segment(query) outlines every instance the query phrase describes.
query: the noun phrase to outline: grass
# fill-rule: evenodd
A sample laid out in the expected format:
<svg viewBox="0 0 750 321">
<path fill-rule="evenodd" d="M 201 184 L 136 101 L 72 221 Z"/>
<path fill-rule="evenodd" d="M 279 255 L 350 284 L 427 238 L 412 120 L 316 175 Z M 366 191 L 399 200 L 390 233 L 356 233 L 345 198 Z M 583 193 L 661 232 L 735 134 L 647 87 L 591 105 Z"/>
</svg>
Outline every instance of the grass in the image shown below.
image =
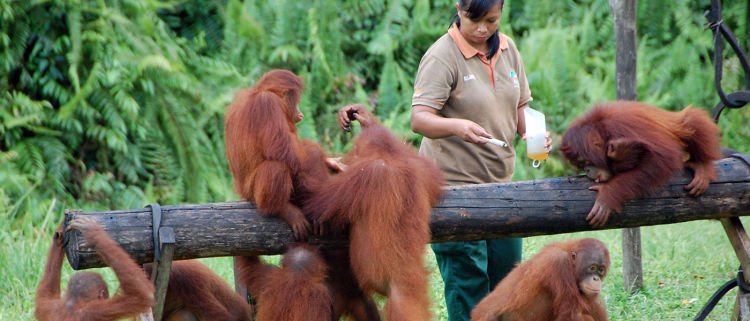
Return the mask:
<svg viewBox="0 0 750 321">
<path fill-rule="evenodd" d="M 612 260 L 611 272 L 605 281 L 604 299 L 612 320 L 691 320 L 717 288 L 735 275 L 738 262 L 719 222 L 715 221 L 696 221 L 691 222 L 642 228 L 642 241 L 644 280 L 644 288 L 634 294 L 628 294 L 623 290 L 622 267 L 621 232 L 617 230 L 586 232 L 526 238 L 524 242 L 524 258 L 528 258 L 550 241 L 581 237 L 594 237 L 604 242 L 610 249 Z M 33 320 L 34 292 L 43 270 L 44 262 L 51 238 L 46 228 L 36 228 L 29 226 L 18 230 L 0 229 L 0 293 L 5 299 L 0 302 L 0 320 Z M 432 253 L 428 251 L 428 265 L 432 272 L 431 293 L 434 299 L 435 320 L 447 320 L 442 294 L 442 282 L 436 268 Z M 707 320 L 728 320 L 731 316 L 736 290 L 731 290 Z M 201 260 L 228 281 L 232 281 L 231 258 L 210 258 Z M 117 284 L 116 279 L 109 269 L 92 269 L 103 274 L 114 291 Z M 63 284 L 73 272 L 66 263 L 63 272 Z"/>
</svg>

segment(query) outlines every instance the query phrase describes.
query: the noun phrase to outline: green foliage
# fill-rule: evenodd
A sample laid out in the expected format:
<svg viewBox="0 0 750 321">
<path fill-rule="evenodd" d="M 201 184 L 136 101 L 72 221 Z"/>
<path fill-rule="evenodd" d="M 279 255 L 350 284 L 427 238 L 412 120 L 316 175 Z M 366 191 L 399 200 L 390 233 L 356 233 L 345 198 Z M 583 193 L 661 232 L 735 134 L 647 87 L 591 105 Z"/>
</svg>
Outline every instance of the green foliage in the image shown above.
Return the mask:
<svg viewBox="0 0 750 321">
<path fill-rule="evenodd" d="M 160 17 L 173 32 L 180 37 L 193 41 L 202 49 L 201 52 L 211 52 L 213 48 L 217 48 L 222 42 L 222 33 L 225 21 L 222 17 L 221 12 L 226 9 L 231 10 L 231 6 L 227 6 L 227 1 L 206 0 L 192 1 L 180 1 L 176 6 L 172 7 L 167 5 L 164 9 L 157 11 Z M 150 19 L 140 19 L 141 24 L 147 24 L 149 29 L 153 28 Z M 243 14 L 243 10 L 236 10 L 239 14 Z"/>
<path fill-rule="evenodd" d="M 4 61 L 2 103 L 11 106 L 0 111 L 3 148 L 14 152 L 17 168 L 33 182 L 43 187 L 41 192 L 56 195 L 70 195 L 75 199 L 97 203 L 110 208 L 116 205 L 141 206 L 146 199 L 164 202 L 204 202 L 234 197 L 227 185 L 228 179 L 221 141 L 223 106 L 230 100 L 224 96 L 227 89 L 201 81 L 206 77 L 220 81 L 241 79 L 236 68 L 222 60 L 199 54 L 200 44 L 207 42 L 190 36 L 192 43 L 174 34 L 157 12 L 170 16 L 168 6 L 157 1 L 119 2 L 84 1 L 79 3 L 17 3 L 11 8 L 10 21 L 4 24 L 3 37 L 13 38 L 14 46 L 3 47 L 2 56 L 11 58 Z M 172 193 L 166 193 L 151 186 L 152 181 L 169 188 Z M 184 14 L 186 7 L 177 7 L 171 16 Z M 170 166 L 173 172 L 166 176 L 164 168 Z M 114 195 L 132 200 L 111 200 Z M 146 195 L 144 190 L 154 191 L 159 194 Z M 206 43 L 220 43 L 218 37 Z"/>
<path fill-rule="evenodd" d="M 107 191 L 131 190 L 145 201 L 176 202 L 201 202 L 234 199 L 223 151 L 223 111 L 237 90 L 251 85 L 262 73 L 271 68 L 287 68 L 303 76 L 307 84 L 300 108 L 307 118 L 300 126 L 301 136 L 318 141 L 333 154 L 346 151 L 352 136 L 339 131 L 332 114 L 343 105 L 358 102 L 369 106 L 397 135 L 416 143 L 420 138 L 408 129 L 413 77 L 422 54 L 433 41 L 445 32 L 454 9 L 452 3 L 432 3 L 426 0 L 374 1 L 182 1 L 178 2 L 140 1 L 24 2 L 5 0 L 0 3 L 0 80 L 0 136 L 3 150 L 11 153 L 12 169 L 37 188 L 33 194 L 112 205 Z M 612 18 L 607 0 L 568 1 L 542 0 L 533 3 L 507 0 L 501 29 L 514 37 L 522 53 L 534 98 L 533 107 L 545 112 L 556 143 L 570 120 L 594 102 L 614 99 L 614 48 Z M 639 4 L 638 99 L 673 110 L 688 105 L 712 107 L 717 101 L 712 84 L 711 33 L 703 28 L 703 9 L 708 2 L 644 2 Z M 748 113 L 731 109 L 722 120 L 725 145 L 742 150 L 748 132 L 743 123 Z M 530 170 L 521 156 L 516 175 L 518 179 L 570 174 L 570 170 L 555 153 L 541 170 Z M 746 4 L 726 3 L 724 9 L 726 25 L 739 31 L 747 29 Z M 730 89 L 739 88 L 743 80 L 736 58 L 726 51 L 724 86 Z M 87 184 L 95 176 L 110 185 L 92 194 Z M 523 141 L 515 141 L 520 155 L 524 153 Z M 658 17 L 645 13 L 659 11 Z"/>
</svg>

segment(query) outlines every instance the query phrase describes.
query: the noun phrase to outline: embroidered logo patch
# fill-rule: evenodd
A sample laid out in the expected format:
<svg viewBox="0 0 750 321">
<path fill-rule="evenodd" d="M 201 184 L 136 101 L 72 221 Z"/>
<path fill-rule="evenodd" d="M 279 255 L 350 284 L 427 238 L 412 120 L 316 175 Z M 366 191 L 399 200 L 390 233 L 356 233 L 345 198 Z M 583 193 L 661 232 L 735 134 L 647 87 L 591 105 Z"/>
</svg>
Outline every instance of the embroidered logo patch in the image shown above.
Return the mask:
<svg viewBox="0 0 750 321">
<path fill-rule="evenodd" d="M 474 74 L 470 74 L 468 75 L 467 75 L 463 77 L 465 82 L 468 81 L 476 79 Z"/>
<path fill-rule="evenodd" d="M 520 86 L 517 73 L 513 70 L 512 69 L 509 73 L 509 78 L 511 79 L 514 88 L 519 88 Z"/>
</svg>

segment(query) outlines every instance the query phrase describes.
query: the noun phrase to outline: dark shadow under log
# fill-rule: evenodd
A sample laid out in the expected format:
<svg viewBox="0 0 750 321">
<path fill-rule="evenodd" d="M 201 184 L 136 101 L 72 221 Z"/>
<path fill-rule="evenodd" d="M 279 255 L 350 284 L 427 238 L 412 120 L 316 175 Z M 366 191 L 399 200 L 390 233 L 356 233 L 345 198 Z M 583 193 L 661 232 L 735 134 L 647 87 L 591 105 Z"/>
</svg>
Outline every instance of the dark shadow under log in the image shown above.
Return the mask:
<svg viewBox="0 0 750 321">
<path fill-rule="evenodd" d="M 441 203 L 433 209 L 431 225 L 433 242 L 460 241 L 507 237 L 556 234 L 592 230 L 584 219 L 594 203 L 595 192 L 587 189 L 595 183 L 584 177 L 562 177 L 518 182 L 448 187 Z M 291 229 L 280 219 L 262 216 L 247 201 L 198 205 L 162 206 L 162 226 L 173 228 L 175 235 L 174 260 L 205 257 L 280 254 L 293 239 Z M 750 215 L 750 167 L 739 159 L 727 158 L 716 163 L 718 178 L 701 197 L 689 197 L 683 188 L 693 176 L 686 172 L 673 178 L 665 188 L 644 198 L 626 202 L 622 213 L 614 214 L 603 229 L 608 229 L 667 224 L 696 220 L 714 219 Z M 152 262 L 154 254 L 151 209 L 141 209 L 99 212 L 65 211 L 65 223 L 77 215 L 90 215 L 139 263 Z M 102 260 L 91 249 L 82 247 L 77 233 L 65 232 L 67 260 L 75 270 L 105 266 Z M 312 238 L 311 242 L 334 246 L 345 244 L 343 237 Z"/>
</svg>

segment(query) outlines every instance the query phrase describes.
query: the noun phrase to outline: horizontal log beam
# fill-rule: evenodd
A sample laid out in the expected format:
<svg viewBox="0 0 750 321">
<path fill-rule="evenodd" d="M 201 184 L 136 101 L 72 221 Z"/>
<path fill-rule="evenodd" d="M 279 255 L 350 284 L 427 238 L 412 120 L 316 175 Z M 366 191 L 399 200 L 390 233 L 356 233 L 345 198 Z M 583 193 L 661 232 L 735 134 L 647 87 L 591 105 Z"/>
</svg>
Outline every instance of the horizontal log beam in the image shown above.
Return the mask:
<svg viewBox="0 0 750 321">
<path fill-rule="evenodd" d="M 554 178 L 504 183 L 448 187 L 440 204 L 433 209 L 431 225 L 433 242 L 462 241 L 508 237 L 521 237 L 593 230 L 584 219 L 593 205 L 596 193 L 587 189 L 594 183 L 584 177 L 560 177 Z M 174 260 L 208 257 L 243 255 L 265 255 L 282 253 L 288 243 L 293 242 L 293 234 L 287 224 L 277 218 L 261 216 L 252 204 L 245 202 L 232 202 L 195 205 L 162 206 L 162 226 L 174 229 L 176 242 Z M 612 216 L 603 229 L 611 229 L 676 223 L 695 220 L 715 219 L 750 215 L 750 167 L 738 159 L 728 158 L 716 162 L 718 178 L 701 197 L 689 197 L 683 189 L 692 176 L 686 172 L 674 177 L 665 188 L 646 197 L 624 203 L 623 212 Z M 89 215 L 95 218 L 114 239 L 139 263 L 153 261 L 154 251 L 150 208 L 101 212 L 86 212 L 71 210 L 65 211 L 65 223 L 77 215 Z M 77 232 L 66 232 L 66 255 L 74 270 L 105 266 L 102 260 L 90 249 L 81 246 Z M 311 242 L 331 246 L 346 244 L 343 236 L 335 237 L 313 238 Z"/>
</svg>

